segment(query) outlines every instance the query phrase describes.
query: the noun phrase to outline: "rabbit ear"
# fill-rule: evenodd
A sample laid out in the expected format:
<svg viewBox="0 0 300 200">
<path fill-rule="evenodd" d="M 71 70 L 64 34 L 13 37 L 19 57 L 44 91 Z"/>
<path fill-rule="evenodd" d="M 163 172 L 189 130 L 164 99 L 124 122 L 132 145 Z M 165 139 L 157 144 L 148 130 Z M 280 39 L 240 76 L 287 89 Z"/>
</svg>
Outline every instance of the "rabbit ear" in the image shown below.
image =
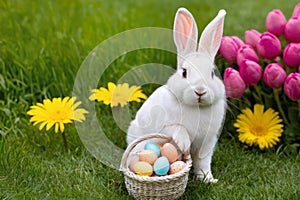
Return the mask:
<svg viewBox="0 0 300 200">
<path fill-rule="evenodd" d="M 205 51 L 208 53 L 212 60 L 214 60 L 216 54 L 220 46 L 222 36 L 223 32 L 223 27 L 225 15 L 226 15 L 226 11 L 222 9 L 223 10 L 220 10 L 218 14 L 206 27 L 202 33 L 200 39 L 198 51 Z"/>
<path fill-rule="evenodd" d="M 187 54 L 188 53 L 195 52 L 197 48 L 197 45 L 198 31 L 196 23 L 192 15 L 187 9 L 183 8 L 179 8 L 177 12 L 175 17 L 173 33 L 174 35 L 174 41 L 177 48 L 177 54 L 178 64 L 180 64 L 183 56 Z"/>
</svg>

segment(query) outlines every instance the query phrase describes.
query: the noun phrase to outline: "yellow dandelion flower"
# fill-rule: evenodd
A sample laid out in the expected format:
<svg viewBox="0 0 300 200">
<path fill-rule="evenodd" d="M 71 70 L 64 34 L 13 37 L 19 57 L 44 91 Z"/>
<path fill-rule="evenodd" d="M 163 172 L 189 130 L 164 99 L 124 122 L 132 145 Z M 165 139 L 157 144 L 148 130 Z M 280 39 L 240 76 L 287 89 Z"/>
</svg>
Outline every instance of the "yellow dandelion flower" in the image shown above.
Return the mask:
<svg viewBox="0 0 300 200">
<path fill-rule="evenodd" d="M 258 145 L 261 150 L 273 147 L 279 140 L 279 137 L 282 135 L 283 129 L 282 119 L 280 119 L 279 114 L 272 109 L 269 108 L 265 113 L 264 110 L 264 106 L 259 104 L 254 104 L 254 113 L 248 108 L 242 110 L 242 114 L 238 115 L 237 118 L 236 123 L 234 123 L 234 127 L 236 127 L 239 134 L 238 138 L 242 142 L 248 144 L 249 146 Z"/>
<path fill-rule="evenodd" d="M 143 98 L 144 100 L 148 98 L 147 97 L 142 91 L 140 86 L 131 86 L 130 88 L 128 83 L 126 83 L 115 85 L 114 83 L 110 82 L 108 84 L 108 89 L 101 87 L 98 89 L 93 89 L 92 92 L 93 94 L 88 98 L 93 101 L 93 100 L 102 101 L 104 104 L 109 105 L 112 107 L 117 107 L 120 103 L 121 107 L 125 106 L 128 102 L 136 101 L 137 102 L 141 102 Z"/>
<path fill-rule="evenodd" d="M 46 125 L 46 132 L 55 124 L 55 133 L 57 133 L 59 129 L 63 134 L 64 130 L 64 124 L 72 123 L 72 120 L 80 121 L 81 122 L 85 120 L 84 114 L 89 113 L 85 109 L 77 107 L 82 103 L 79 101 L 75 103 L 76 97 L 71 97 L 73 98 L 68 97 L 62 98 L 53 98 L 52 101 L 48 99 L 43 100 L 43 103 L 38 103 L 30 107 L 31 109 L 26 113 L 31 116 L 30 121 L 34 126 L 40 124 L 39 130 L 42 130 Z"/>
</svg>

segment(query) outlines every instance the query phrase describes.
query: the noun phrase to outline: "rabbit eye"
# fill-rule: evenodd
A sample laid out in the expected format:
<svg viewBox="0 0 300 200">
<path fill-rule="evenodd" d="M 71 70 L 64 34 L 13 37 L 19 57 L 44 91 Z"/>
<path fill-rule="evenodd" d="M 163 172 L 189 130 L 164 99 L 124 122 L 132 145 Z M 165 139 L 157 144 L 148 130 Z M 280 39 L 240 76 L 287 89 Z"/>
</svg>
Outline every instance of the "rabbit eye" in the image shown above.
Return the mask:
<svg viewBox="0 0 300 200">
<path fill-rule="evenodd" d="M 214 78 L 215 74 L 214 69 L 211 73 L 212 80 Z"/>
<path fill-rule="evenodd" d="M 185 68 L 182 68 L 183 72 L 182 70 L 182 77 L 185 78 L 186 78 L 187 74 L 187 72 Z"/>
</svg>

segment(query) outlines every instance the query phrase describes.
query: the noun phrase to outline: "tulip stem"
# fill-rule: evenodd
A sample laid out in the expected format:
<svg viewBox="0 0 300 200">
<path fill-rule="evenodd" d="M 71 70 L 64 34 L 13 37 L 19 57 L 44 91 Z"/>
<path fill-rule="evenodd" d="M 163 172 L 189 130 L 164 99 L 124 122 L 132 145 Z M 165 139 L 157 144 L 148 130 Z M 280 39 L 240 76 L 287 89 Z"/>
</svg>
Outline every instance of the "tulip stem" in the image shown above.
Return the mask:
<svg viewBox="0 0 300 200">
<path fill-rule="evenodd" d="M 293 71 L 293 69 L 289 67 L 286 67 L 286 69 L 287 75 L 291 74 Z"/>
<path fill-rule="evenodd" d="M 254 86 L 254 88 L 258 95 L 258 97 L 260 101 L 260 103 L 263 103 L 262 94 L 261 95 L 261 90 L 256 83 Z"/>
<path fill-rule="evenodd" d="M 298 118 L 300 115 L 300 100 L 298 100 Z"/>
<path fill-rule="evenodd" d="M 279 97 L 279 90 L 281 89 L 278 89 L 274 88 L 273 90 L 274 96 L 279 112 L 281 115 L 285 124 L 288 125 L 289 123 L 287 119 L 284 111 L 281 105 Z"/>
</svg>

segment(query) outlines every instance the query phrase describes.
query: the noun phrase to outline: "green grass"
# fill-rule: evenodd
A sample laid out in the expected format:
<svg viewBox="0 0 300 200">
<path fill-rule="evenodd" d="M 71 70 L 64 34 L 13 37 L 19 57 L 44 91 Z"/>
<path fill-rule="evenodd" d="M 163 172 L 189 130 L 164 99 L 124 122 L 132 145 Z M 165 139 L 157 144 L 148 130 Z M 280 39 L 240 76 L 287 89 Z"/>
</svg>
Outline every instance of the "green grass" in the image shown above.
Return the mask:
<svg viewBox="0 0 300 200">
<path fill-rule="evenodd" d="M 264 0 L 249 1 L 225 0 L 161 1 L 104 1 L 88 0 L 58 1 L 0 0 L 0 167 L 0 199 L 131 199 L 127 193 L 121 173 L 102 164 L 85 149 L 73 125 L 68 125 L 66 131 L 69 144 L 69 152 L 64 151 L 61 135 L 53 132 L 39 131 L 29 123 L 29 117 L 25 114 L 31 105 L 45 98 L 71 95 L 76 74 L 81 64 L 90 51 L 101 42 L 116 34 L 133 28 L 150 26 L 172 28 L 174 15 L 178 7 L 185 6 L 194 14 L 200 30 L 211 20 L 220 8 L 225 8 L 227 12 L 224 34 L 242 36 L 245 30 L 254 28 L 262 32 L 265 31 L 264 23 L 265 17 L 270 10 L 279 7 L 289 19 L 294 6 L 299 1 L 294 0 L 284 3 L 280 1 Z M 300 199 L 300 194 L 300 161 L 299 157 L 291 152 L 288 147 L 261 152 L 257 149 L 247 149 L 237 141 L 235 133 L 224 131 L 220 139 L 213 161 L 213 174 L 221 180 L 216 185 L 207 185 L 190 179 L 185 193 L 182 199 Z M 162 63 L 166 65 L 175 66 L 176 56 L 166 52 L 146 49 L 131 52 L 113 62 L 102 78 L 100 83 L 103 87 L 107 81 L 116 82 L 123 74 L 134 66 L 149 63 Z M 113 120 L 109 107 L 97 104 L 97 114 L 102 120 L 105 133 L 114 143 L 123 148 L 125 147 L 125 133 L 119 130 Z M 148 85 L 143 88 L 149 95 L 156 86 Z M 140 104 L 133 104 L 131 107 L 134 113 Z"/>
<path fill-rule="evenodd" d="M 0 178 L 1 183 L 0 188 L 2 198 L 15 199 L 23 198 L 30 199 L 131 199 L 127 194 L 121 173 L 111 169 L 102 165 L 78 144 L 79 140 L 73 137 L 68 137 L 74 142 L 71 146 L 70 153 L 64 154 L 60 144 L 60 137 L 52 137 L 52 141 L 45 145 L 41 144 L 42 138 L 31 138 L 27 137 L 20 139 L 11 137 L 1 140 L 1 154 L 6 156 L 0 160 L 1 169 Z M 235 141 L 222 138 L 216 151 L 213 162 L 213 170 L 215 177 L 219 178 L 219 182 L 213 185 L 209 185 L 190 179 L 186 191 L 181 199 L 294 199 L 298 199 L 300 194 L 299 185 L 300 184 L 299 173 L 300 167 L 298 159 L 284 155 L 277 155 L 273 152 L 268 152 L 262 153 L 255 150 L 246 150 Z"/>
</svg>

